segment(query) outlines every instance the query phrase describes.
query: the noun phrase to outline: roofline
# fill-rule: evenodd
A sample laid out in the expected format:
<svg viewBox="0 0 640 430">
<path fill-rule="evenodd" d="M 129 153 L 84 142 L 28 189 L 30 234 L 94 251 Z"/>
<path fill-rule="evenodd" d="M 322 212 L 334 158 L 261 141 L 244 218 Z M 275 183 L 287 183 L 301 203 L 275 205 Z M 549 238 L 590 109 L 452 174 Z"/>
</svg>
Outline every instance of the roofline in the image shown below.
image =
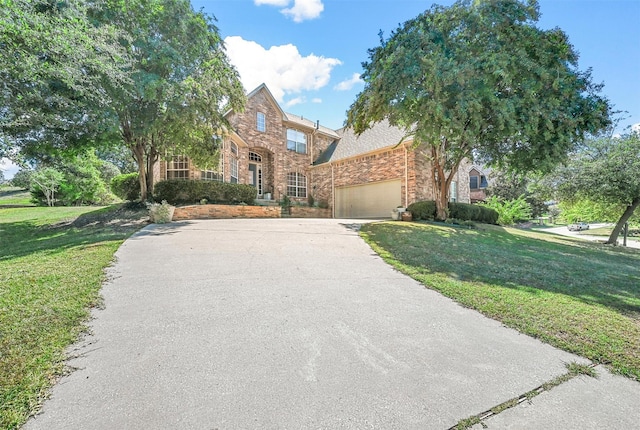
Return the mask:
<svg viewBox="0 0 640 430">
<path fill-rule="evenodd" d="M 413 143 L 412 135 L 410 138 L 406 139 L 399 143 L 394 144 L 366 152 L 361 153 L 347 157 L 334 160 L 330 160 L 324 163 L 316 165 L 312 165 L 309 167 L 315 168 L 340 162 L 347 161 L 358 158 L 364 156 L 376 154 L 384 152 L 402 146 L 408 146 Z"/>
</svg>

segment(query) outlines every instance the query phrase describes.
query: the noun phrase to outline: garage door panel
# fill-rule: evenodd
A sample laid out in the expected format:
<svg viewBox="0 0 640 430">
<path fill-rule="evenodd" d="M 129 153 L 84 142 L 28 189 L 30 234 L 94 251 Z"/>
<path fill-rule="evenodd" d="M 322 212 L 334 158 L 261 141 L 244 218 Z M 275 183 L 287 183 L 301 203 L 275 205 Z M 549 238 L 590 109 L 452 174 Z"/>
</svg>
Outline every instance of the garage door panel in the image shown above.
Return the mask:
<svg viewBox="0 0 640 430">
<path fill-rule="evenodd" d="M 336 218 L 388 218 L 392 209 L 401 205 L 401 180 L 393 180 L 362 185 L 336 188 Z"/>
</svg>

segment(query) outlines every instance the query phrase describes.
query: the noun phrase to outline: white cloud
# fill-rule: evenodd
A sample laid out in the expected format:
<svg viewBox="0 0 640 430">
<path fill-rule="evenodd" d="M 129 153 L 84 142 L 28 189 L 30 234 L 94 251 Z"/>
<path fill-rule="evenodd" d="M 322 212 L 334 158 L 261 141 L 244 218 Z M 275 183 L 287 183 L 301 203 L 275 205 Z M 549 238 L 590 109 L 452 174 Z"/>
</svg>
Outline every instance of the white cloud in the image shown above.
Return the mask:
<svg viewBox="0 0 640 430">
<path fill-rule="evenodd" d="M 364 83 L 364 81 L 359 77 L 362 76 L 358 73 L 353 73 L 352 77 L 337 84 L 334 88 L 335 90 L 342 91 L 346 91 L 350 90 L 355 86 L 353 85 Z"/>
<path fill-rule="evenodd" d="M 332 70 L 336 66 L 342 64 L 340 60 L 333 58 L 327 58 L 311 54 L 307 56 L 302 56 L 295 45 L 290 44 L 271 47 L 267 50 L 256 42 L 244 40 L 241 36 L 230 36 L 225 39 L 226 50 L 231 63 L 237 68 L 246 91 L 251 91 L 264 82 L 268 87 L 278 102 L 282 102 L 285 94 L 297 94 L 303 91 L 320 89 L 328 84 Z"/>
<path fill-rule="evenodd" d="M 324 9 L 324 6 L 321 0 L 295 0 L 293 8 L 288 8 L 281 10 L 282 14 L 292 17 L 295 22 L 299 23 L 303 21 L 318 18 Z"/>
<path fill-rule="evenodd" d="M 254 4 L 258 6 L 265 4 L 266 5 L 277 6 L 281 7 L 288 6 L 290 2 L 290 0 L 254 0 Z"/>
<path fill-rule="evenodd" d="M 640 123 L 636 123 L 631 126 L 631 130 L 635 132 L 640 132 Z"/>
<path fill-rule="evenodd" d="M 285 107 L 289 107 L 300 104 L 306 103 L 306 98 L 303 96 L 299 96 L 301 97 L 296 97 L 290 100 L 285 103 Z"/>
<path fill-rule="evenodd" d="M 5 179 L 11 179 L 20 168 L 20 167 L 12 163 L 10 160 L 6 159 L 0 159 L 0 171 L 2 171 Z"/>
<path fill-rule="evenodd" d="M 312 101 L 312 103 L 318 104 L 322 103 L 322 99 L 320 98 L 313 98 Z"/>
</svg>

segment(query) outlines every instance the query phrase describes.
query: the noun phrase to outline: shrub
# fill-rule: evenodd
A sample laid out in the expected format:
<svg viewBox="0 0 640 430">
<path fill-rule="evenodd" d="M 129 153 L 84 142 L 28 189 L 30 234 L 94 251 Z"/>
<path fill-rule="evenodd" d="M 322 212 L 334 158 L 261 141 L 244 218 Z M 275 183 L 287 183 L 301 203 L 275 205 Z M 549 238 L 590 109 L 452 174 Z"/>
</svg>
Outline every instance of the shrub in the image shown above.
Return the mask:
<svg viewBox="0 0 640 430">
<path fill-rule="evenodd" d="M 491 208 L 473 204 L 450 202 L 449 205 L 449 214 L 451 218 L 453 218 L 464 221 L 472 221 L 490 224 L 497 224 L 499 213 Z"/>
<path fill-rule="evenodd" d="M 33 173 L 33 170 L 20 169 L 14 176 L 10 181 L 13 186 L 18 187 L 24 189 L 31 189 L 31 177 Z"/>
<path fill-rule="evenodd" d="M 524 194 L 517 199 L 513 200 L 503 200 L 494 196 L 487 198 L 486 202 L 482 204 L 482 207 L 493 209 L 498 214 L 497 223 L 501 225 L 512 225 L 519 221 L 529 220 L 531 216 L 531 206 L 526 202 Z"/>
<path fill-rule="evenodd" d="M 414 221 L 421 220 L 434 220 L 436 213 L 436 205 L 435 201 L 421 201 L 419 202 L 414 202 L 408 206 L 407 211 L 411 212 Z"/>
<path fill-rule="evenodd" d="M 254 186 L 243 184 L 234 184 L 210 181 L 178 180 L 167 180 L 156 183 L 154 191 L 154 201 L 160 201 L 165 200 L 172 205 L 183 204 L 195 204 L 205 199 L 210 203 L 236 204 L 240 203 L 253 204 L 257 194 L 257 190 Z"/>
<path fill-rule="evenodd" d="M 140 195 L 140 186 L 138 172 L 135 173 L 121 174 L 114 177 L 111 181 L 111 191 L 117 196 L 123 200 L 132 201 L 139 199 Z"/>
</svg>

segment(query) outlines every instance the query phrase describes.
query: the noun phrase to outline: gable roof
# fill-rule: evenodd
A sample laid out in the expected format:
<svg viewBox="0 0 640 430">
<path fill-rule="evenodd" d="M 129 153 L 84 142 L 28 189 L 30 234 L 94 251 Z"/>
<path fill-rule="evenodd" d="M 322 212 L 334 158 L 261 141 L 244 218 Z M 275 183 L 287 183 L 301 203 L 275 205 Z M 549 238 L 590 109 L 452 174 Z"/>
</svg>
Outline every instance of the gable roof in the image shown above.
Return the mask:
<svg viewBox="0 0 640 430">
<path fill-rule="evenodd" d="M 335 161 L 352 157 L 386 148 L 397 146 L 398 144 L 412 140 L 411 136 L 407 137 L 405 132 L 399 128 L 390 125 L 386 119 L 375 124 L 369 129 L 365 131 L 358 137 L 352 128 L 343 128 L 337 131 L 341 139 L 328 161 Z"/>
<path fill-rule="evenodd" d="M 261 91 L 265 91 L 269 100 L 274 106 L 278 112 L 279 112 L 283 119 L 287 119 L 287 115 L 282 109 L 278 103 L 273 95 L 268 88 L 265 83 L 263 83 L 246 95 L 247 99 L 250 99 Z"/>
</svg>

